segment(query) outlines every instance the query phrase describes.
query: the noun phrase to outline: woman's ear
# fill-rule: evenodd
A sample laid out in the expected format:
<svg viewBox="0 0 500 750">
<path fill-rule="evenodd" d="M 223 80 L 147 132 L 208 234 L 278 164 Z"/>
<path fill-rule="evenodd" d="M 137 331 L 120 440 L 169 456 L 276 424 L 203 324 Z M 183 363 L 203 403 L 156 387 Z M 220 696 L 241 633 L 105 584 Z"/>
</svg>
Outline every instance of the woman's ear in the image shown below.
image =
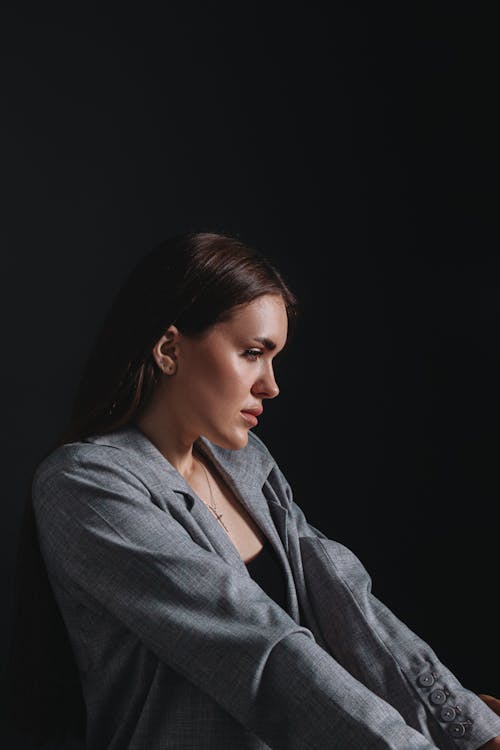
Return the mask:
<svg viewBox="0 0 500 750">
<path fill-rule="evenodd" d="M 178 341 L 180 333 L 176 326 L 171 324 L 155 345 L 153 351 L 153 355 L 160 370 L 168 375 L 174 374 L 177 368 L 177 355 Z"/>
</svg>

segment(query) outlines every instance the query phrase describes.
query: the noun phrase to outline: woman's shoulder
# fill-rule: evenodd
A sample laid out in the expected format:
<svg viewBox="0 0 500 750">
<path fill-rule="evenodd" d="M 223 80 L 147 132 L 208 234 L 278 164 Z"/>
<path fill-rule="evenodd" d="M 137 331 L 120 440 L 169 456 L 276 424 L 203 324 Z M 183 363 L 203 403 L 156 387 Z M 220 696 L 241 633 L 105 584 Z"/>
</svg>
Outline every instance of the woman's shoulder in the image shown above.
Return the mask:
<svg viewBox="0 0 500 750">
<path fill-rule="evenodd" d="M 61 444 L 51 450 L 38 462 L 33 473 L 32 488 L 39 487 L 52 477 L 60 476 L 66 472 L 84 469 L 86 462 L 90 460 L 106 463 L 112 463 L 111 447 L 103 444 L 97 444 L 87 439 L 78 441 Z"/>
<path fill-rule="evenodd" d="M 60 444 L 48 452 L 39 462 L 35 469 L 33 476 L 33 486 L 39 486 L 49 478 L 69 472 L 74 473 L 84 473 L 92 470 L 120 468 L 124 469 L 129 467 L 133 470 L 135 463 L 140 464 L 140 459 L 145 447 L 138 438 L 137 431 L 130 428 L 124 428 L 105 434 L 96 434 L 87 436 L 81 439 Z M 146 448 L 152 450 L 152 445 L 147 441 Z"/>
<path fill-rule="evenodd" d="M 143 501 L 148 501 L 151 496 L 150 488 L 158 481 L 151 471 L 151 460 L 145 459 L 136 446 L 127 449 L 122 431 L 103 435 L 93 435 L 80 440 L 60 444 L 48 453 L 38 464 L 33 474 L 31 484 L 31 497 L 37 517 L 41 517 L 55 505 L 60 505 L 63 498 L 65 507 L 72 503 L 84 504 L 90 497 L 98 495 L 103 487 L 111 498 L 139 498 Z M 167 471 L 164 478 L 165 487 L 169 485 L 169 476 Z"/>
</svg>

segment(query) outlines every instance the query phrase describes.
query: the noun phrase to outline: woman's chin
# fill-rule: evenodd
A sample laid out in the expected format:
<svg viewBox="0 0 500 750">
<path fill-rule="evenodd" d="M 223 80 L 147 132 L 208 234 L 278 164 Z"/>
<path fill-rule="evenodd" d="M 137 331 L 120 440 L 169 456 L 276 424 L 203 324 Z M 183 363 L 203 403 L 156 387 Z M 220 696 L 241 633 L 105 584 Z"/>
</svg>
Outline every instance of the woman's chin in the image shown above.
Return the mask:
<svg viewBox="0 0 500 750">
<path fill-rule="evenodd" d="M 225 436 L 220 435 L 212 436 L 207 435 L 206 437 L 213 443 L 227 450 L 238 450 L 244 448 L 248 443 L 248 429 L 243 431 L 239 431 L 230 436 L 225 435 Z"/>
</svg>

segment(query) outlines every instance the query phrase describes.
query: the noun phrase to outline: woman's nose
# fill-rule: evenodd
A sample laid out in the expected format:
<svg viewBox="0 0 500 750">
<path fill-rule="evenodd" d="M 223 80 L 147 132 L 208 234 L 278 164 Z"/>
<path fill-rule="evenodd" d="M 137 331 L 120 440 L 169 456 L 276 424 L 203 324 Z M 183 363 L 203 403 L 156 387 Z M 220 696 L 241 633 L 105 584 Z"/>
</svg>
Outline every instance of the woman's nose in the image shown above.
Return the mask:
<svg viewBox="0 0 500 750">
<path fill-rule="evenodd" d="M 271 370 L 267 375 L 262 377 L 255 385 L 253 390 L 255 394 L 263 398 L 274 398 L 279 394 L 280 390 L 278 386 L 273 372 Z"/>
</svg>

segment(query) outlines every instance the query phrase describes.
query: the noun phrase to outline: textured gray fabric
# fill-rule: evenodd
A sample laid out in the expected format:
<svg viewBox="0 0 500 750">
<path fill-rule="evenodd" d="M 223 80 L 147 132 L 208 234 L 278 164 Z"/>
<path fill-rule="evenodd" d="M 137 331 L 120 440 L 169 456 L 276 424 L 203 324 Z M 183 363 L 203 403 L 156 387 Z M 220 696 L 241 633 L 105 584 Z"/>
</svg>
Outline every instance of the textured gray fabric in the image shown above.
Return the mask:
<svg viewBox="0 0 500 750">
<path fill-rule="evenodd" d="M 134 426 L 59 447 L 40 463 L 33 478 L 33 499 L 42 553 L 79 665 L 88 714 L 87 747 L 91 750 L 240 750 L 392 750 L 475 749 L 500 732 L 500 719 L 474 694 L 464 688 L 430 648 L 371 593 L 371 578 L 355 554 L 308 523 L 286 480 L 262 441 L 250 430 L 248 446 L 238 451 L 225 450 L 200 437 L 196 444 L 227 481 L 271 543 L 283 567 L 287 583 L 287 610 L 282 609 L 253 581 L 230 538 L 192 488 L 141 431 Z M 457 703 L 461 712 L 449 720 Z"/>
</svg>

